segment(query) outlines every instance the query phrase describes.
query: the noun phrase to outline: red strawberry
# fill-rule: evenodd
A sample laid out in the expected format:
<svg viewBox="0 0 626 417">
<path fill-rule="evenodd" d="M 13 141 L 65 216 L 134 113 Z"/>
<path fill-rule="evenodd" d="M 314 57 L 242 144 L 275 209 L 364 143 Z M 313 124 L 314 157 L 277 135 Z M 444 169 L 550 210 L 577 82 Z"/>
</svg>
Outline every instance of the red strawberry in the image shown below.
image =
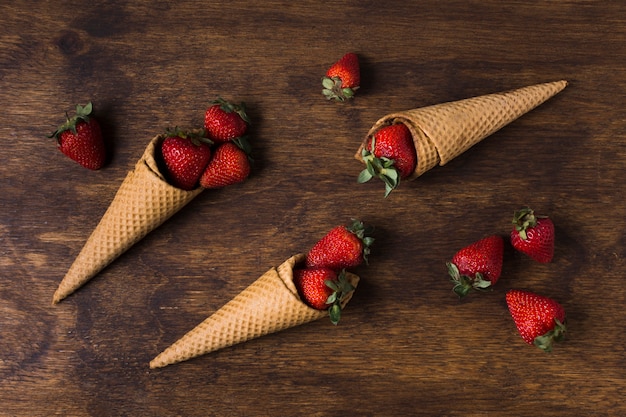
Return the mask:
<svg viewBox="0 0 626 417">
<path fill-rule="evenodd" d="M 417 157 L 412 136 L 407 126 L 401 123 L 397 123 L 383 127 L 376 132 L 373 136 L 369 138 L 362 152 L 361 156 L 366 164 L 366 168 L 361 172 L 358 178 L 358 182 L 363 183 L 368 181 L 374 177 L 380 178 L 386 184 L 386 189 L 385 198 L 391 191 L 397 187 L 401 179 L 407 178 L 414 172 L 417 162 Z"/>
<path fill-rule="evenodd" d="M 84 106 L 76 105 L 76 115 L 71 118 L 67 117 L 67 121 L 62 125 L 53 133 L 48 137 L 55 137 L 57 141 L 57 145 L 61 152 L 84 167 L 93 170 L 98 170 L 104 165 L 106 157 L 106 151 L 99 124 L 95 118 L 91 116 L 92 110 L 92 103 L 90 102 Z"/>
<path fill-rule="evenodd" d="M 210 141 L 201 135 L 194 132 L 188 132 L 177 129 L 167 131 L 167 136 L 162 143 L 161 150 L 163 160 L 167 169 L 167 176 L 170 183 L 176 187 L 186 190 L 192 190 L 198 186 L 199 179 L 210 160 L 211 154 Z"/>
<path fill-rule="evenodd" d="M 509 310 L 519 332 L 524 341 L 529 344 L 532 344 L 549 353 L 552 349 L 553 342 L 561 340 L 566 330 L 565 323 L 565 312 L 562 306 L 553 299 L 527 291 L 519 290 L 510 290 L 506 295 L 506 300 Z"/>
<path fill-rule="evenodd" d="M 306 263 L 307 267 L 323 267 L 338 270 L 357 266 L 367 261 L 367 257 L 370 252 L 370 246 L 375 240 L 371 237 L 365 235 L 371 231 L 360 220 L 354 220 L 349 226 L 338 226 L 332 229 L 310 249 L 306 258 Z"/>
<path fill-rule="evenodd" d="M 554 253 L 554 248 L 555 232 L 552 220 L 547 217 L 535 215 L 533 210 L 529 208 L 523 208 L 515 213 L 513 221 L 514 227 L 511 233 L 511 243 L 515 249 L 529 256 L 537 262 L 547 263 L 552 260 Z"/>
<path fill-rule="evenodd" d="M 503 261 L 504 242 L 501 236 L 492 235 L 475 242 L 461 249 L 453 256 L 452 261 L 447 263 L 449 273 L 454 284 L 453 290 L 459 297 L 463 297 L 467 295 L 471 289 L 482 290 L 494 286 L 500 277 Z"/>
<path fill-rule="evenodd" d="M 338 274 L 330 268 L 305 268 L 305 269 L 294 269 L 294 283 L 302 300 L 311 307 L 318 310 L 324 310 L 329 309 L 330 318 L 332 323 L 336 325 L 340 319 L 341 313 L 341 303 L 349 293 L 353 291 L 354 287 L 347 281 L 344 269 Z"/>
<path fill-rule="evenodd" d="M 246 113 L 245 103 L 235 104 L 228 102 L 219 96 L 206 111 L 204 125 L 206 132 L 210 139 L 217 143 L 226 142 L 235 138 L 241 137 L 245 134 L 250 121 Z"/>
<path fill-rule="evenodd" d="M 358 57 L 355 53 L 347 53 L 338 61 L 333 64 L 328 70 L 322 80 L 322 84 L 324 88 L 323 93 L 328 100 L 334 99 L 340 101 L 344 101 L 353 97 L 355 92 L 360 86 L 360 71 Z"/>
<path fill-rule="evenodd" d="M 237 140 L 219 144 L 215 150 L 213 156 L 202 174 L 200 178 L 200 185 L 204 188 L 219 188 L 242 182 L 249 176 L 251 169 L 251 161 L 246 141 L 237 139 Z"/>
</svg>

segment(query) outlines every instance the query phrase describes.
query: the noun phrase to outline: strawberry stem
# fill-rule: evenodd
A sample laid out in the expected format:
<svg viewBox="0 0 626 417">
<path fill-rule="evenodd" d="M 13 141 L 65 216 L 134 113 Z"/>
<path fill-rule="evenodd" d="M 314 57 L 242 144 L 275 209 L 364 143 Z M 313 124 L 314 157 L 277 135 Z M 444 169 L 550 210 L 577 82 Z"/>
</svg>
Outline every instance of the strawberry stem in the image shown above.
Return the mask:
<svg viewBox="0 0 626 417">
<path fill-rule="evenodd" d="M 58 139 L 60 134 L 66 130 L 70 130 L 73 134 L 77 134 L 76 127 L 77 123 L 81 121 L 89 123 L 90 118 L 93 108 L 92 102 L 88 102 L 84 107 L 77 103 L 75 114 L 71 119 L 66 112 L 66 122 L 58 128 L 58 129 L 48 136 L 50 138 L 54 137 Z"/>
<path fill-rule="evenodd" d="M 368 265 L 368 257 L 371 252 L 371 246 L 375 239 L 368 235 L 373 232 L 373 227 L 367 226 L 361 221 L 357 219 L 352 219 L 352 223 L 346 226 L 347 230 L 354 234 L 362 241 L 363 245 L 363 259 L 366 265 Z"/>
<path fill-rule="evenodd" d="M 526 231 L 536 226 L 537 224 L 537 219 L 542 217 L 534 214 L 534 211 L 528 207 L 524 207 L 514 213 L 514 217 L 512 222 L 521 239 L 523 240 L 527 240 L 527 235 Z"/>
<path fill-rule="evenodd" d="M 375 177 L 381 179 L 385 185 L 385 198 L 400 184 L 400 175 L 394 165 L 395 161 L 386 157 L 381 157 L 379 158 L 374 155 L 375 143 L 375 138 L 372 138 L 371 145 L 371 152 L 364 147 L 361 153 L 361 156 L 366 165 L 366 169 L 362 170 L 357 179 L 357 183 L 364 183 Z"/>
<path fill-rule="evenodd" d="M 347 279 L 345 269 L 339 273 L 337 280 L 326 280 L 325 285 L 332 289 L 333 293 L 327 298 L 326 303 L 330 305 L 329 310 L 329 315 L 331 322 L 335 325 L 337 325 L 340 319 L 342 310 L 341 303 L 355 288 Z"/>
<path fill-rule="evenodd" d="M 566 325 L 555 318 L 555 328 L 543 335 L 539 336 L 534 339 L 533 344 L 545 352 L 552 352 L 553 342 L 558 342 L 562 340 L 566 331 Z"/>
<path fill-rule="evenodd" d="M 323 95 L 329 100 L 334 99 L 338 101 L 345 101 L 353 98 L 356 90 L 359 88 L 358 86 L 350 88 L 342 88 L 342 80 L 338 77 L 326 77 L 326 76 L 322 78 L 323 91 Z"/>
<path fill-rule="evenodd" d="M 463 274 L 461 274 L 457 266 L 454 263 L 448 262 L 446 263 L 451 282 L 454 283 L 453 291 L 461 298 L 465 297 L 471 290 L 484 291 L 490 288 L 492 284 L 488 279 L 484 279 L 483 274 L 477 272 L 474 277 Z"/>
<path fill-rule="evenodd" d="M 246 111 L 246 106 L 244 102 L 238 104 L 232 103 L 218 96 L 216 100 L 212 101 L 212 104 L 218 104 L 222 110 L 228 113 L 232 113 L 233 112 L 237 113 L 246 124 L 250 125 L 251 123 Z"/>
</svg>

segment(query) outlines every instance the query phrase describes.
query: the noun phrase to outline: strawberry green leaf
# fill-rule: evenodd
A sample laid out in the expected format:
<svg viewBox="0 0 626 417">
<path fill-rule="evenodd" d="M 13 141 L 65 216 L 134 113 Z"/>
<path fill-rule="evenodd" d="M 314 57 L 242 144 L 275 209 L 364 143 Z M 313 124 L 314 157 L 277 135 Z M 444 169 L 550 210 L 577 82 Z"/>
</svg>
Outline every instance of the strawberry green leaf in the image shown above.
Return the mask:
<svg viewBox="0 0 626 417">
<path fill-rule="evenodd" d="M 358 184 L 359 183 L 363 183 L 367 182 L 373 178 L 374 178 L 374 176 L 371 171 L 367 168 L 361 171 L 357 179 Z"/>
<path fill-rule="evenodd" d="M 334 280 L 326 280 L 325 285 L 332 289 L 333 293 L 327 298 L 326 303 L 330 305 L 329 312 L 331 322 L 336 325 L 339 321 L 341 314 L 341 303 L 355 288 L 347 279 L 345 270 L 342 270 L 339 274 L 336 281 Z"/>
<path fill-rule="evenodd" d="M 454 284 L 453 289 L 454 293 L 458 295 L 460 299 L 464 297 L 473 289 L 479 291 L 483 291 L 491 288 L 491 281 L 485 279 L 481 273 L 476 273 L 474 278 L 460 273 L 458 268 L 453 262 L 448 262 L 446 263 L 450 280 Z"/>
<path fill-rule="evenodd" d="M 364 183 L 375 177 L 383 181 L 385 185 L 385 198 L 399 185 L 400 177 L 398 170 L 394 167 L 394 160 L 384 157 L 377 158 L 372 152 L 364 148 L 361 152 L 361 156 L 367 167 L 359 174 L 357 181 L 360 183 Z M 374 149 L 375 145 L 375 139 L 372 139 L 371 148 Z"/>
<path fill-rule="evenodd" d="M 335 325 L 337 325 L 341 317 L 341 310 L 342 312 L 340 305 L 336 304 L 334 304 L 329 310 L 329 314 L 331 322 Z"/>
<path fill-rule="evenodd" d="M 545 352 L 551 352 L 553 347 L 553 343 L 557 342 L 562 340 L 566 331 L 566 327 L 564 323 L 561 323 L 558 319 L 554 319 L 555 323 L 555 328 L 543 335 L 539 336 L 534 339 L 533 344 Z"/>
<path fill-rule="evenodd" d="M 91 112 L 92 114 L 93 107 L 92 103 L 88 102 L 84 107 L 79 104 L 76 105 L 76 113 L 71 119 L 66 112 L 66 122 L 62 125 L 54 132 L 47 137 L 51 138 L 54 137 L 58 139 L 60 134 L 65 131 L 70 130 L 73 134 L 77 134 L 76 127 L 77 123 L 83 121 L 81 122 L 89 123 Z"/>
<path fill-rule="evenodd" d="M 353 98 L 356 90 L 360 87 L 342 88 L 342 80 L 338 77 L 326 77 L 326 76 L 322 78 L 323 94 L 328 100 L 334 99 L 338 101 L 345 101 Z"/>
</svg>

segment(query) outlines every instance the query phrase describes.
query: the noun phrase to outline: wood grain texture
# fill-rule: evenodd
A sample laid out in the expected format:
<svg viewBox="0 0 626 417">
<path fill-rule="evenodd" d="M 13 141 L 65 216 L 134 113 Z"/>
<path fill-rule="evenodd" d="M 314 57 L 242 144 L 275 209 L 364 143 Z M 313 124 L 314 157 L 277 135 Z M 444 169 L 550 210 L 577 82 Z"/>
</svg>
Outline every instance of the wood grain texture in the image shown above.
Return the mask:
<svg viewBox="0 0 626 417">
<path fill-rule="evenodd" d="M 427 1 L 249 2 L 149 1 L 15 1 L 0 6 L 0 133 L 4 143 L 0 150 L 0 416 L 331 416 L 625 415 L 623 393 L 626 388 L 624 344 L 626 293 L 624 289 L 626 206 L 623 199 L 626 150 L 626 8 L 622 2 Z M 149 140 L 169 126 L 199 126 L 209 101 L 218 96 L 247 103 L 252 121 L 252 140 L 257 164 L 248 182 L 228 189 L 205 192 L 114 262 L 87 285 L 57 306 L 50 306 L 51 295 Z M 270 268 L 309 248 L 327 229 L 359 217 L 377 229 L 370 265 L 354 271 L 363 278 L 338 327 L 318 321 L 159 370 L 149 370 L 148 361 Z M 384 200 L 382 184 L 356 184 L 361 165 L 352 157 L 370 126 L 386 113 L 561 79 L 570 81 L 563 92 L 449 163 L 401 186 Z M 508 234 L 512 211 L 527 204 L 553 218 L 558 236 L 554 262 L 541 266 L 507 248 L 503 277 L 493 292 L 458 301 L 446 277 L 445 262 L 463 245 L 491 233 Z M 549 356 L 522 342 L 509 316 L 503 297 L 508 288 L 527 288 L 559 299 L 568 313 L 568 338 Z M 89 172 L 59 153 L 47 135 L 64 119 L 64 113 L 91 99 L 112 152 L 105 169 Z M 352 102 L 328 103 L 321 94 L 321 77 L 332 62 L 349 50 L 360 54 L 363 85 Z"/>
</svg>

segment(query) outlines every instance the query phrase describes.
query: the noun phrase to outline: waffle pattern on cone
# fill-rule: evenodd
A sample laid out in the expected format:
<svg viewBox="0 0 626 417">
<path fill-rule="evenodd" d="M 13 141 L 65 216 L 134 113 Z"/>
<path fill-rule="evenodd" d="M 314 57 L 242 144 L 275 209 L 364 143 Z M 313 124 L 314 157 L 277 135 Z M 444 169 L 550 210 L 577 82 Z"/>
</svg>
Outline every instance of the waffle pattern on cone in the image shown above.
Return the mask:
<svg viewBox="0 0 626 417">
<path fill-rule="evenodd" d="M 300 254 L 289 259 L 278 267 L 269 270 L 225 305 L 190 331 L 150 362 L 150 368 L 156 368 L 183 361 L 245 341 L 319 319 L 328 315 L 328 311 L 321 311 L 310 308 L 300 300 L 293 282 L 293 267 L 304 260 L 304 255 Z M 358 280 L 357 275 L 349 274 L 348 279 L 356 287 Z M 346 298 L 344 305 L 350 300 Z"/>
<path fill-rule="evenodd" d="M 133 171 L 129 172 L 116 194 L 113 200 L 58 287 L 52 299 L 55 304 L 79 288 L 119 256 L 178 211 L 202 191 L 202 189 L 185 191 L 169 185 L 159 171 L 154 156 L 156 146 L 163 137 L 158 135 L 149 144 L 142 157 L 137 163 Z"/>
<path fill-rule="evenodd" d="M 386 125 L 396 123 L 405 123 L 411 132 L 418 158 L 418 163 L 414 173 L 409 179 L 415 178 L 437 165 L 443 165 L 485 138 L 541 104 L 565 88 L 567 81 L 556 82 L 534 85 L 514 90 L 481 96 L 410 110 L 388 114 L 376 122 L 369 132 L 355 156 L 361 160 L 361 152 L 367 141 L 377 130 Z"/>
</svg>

